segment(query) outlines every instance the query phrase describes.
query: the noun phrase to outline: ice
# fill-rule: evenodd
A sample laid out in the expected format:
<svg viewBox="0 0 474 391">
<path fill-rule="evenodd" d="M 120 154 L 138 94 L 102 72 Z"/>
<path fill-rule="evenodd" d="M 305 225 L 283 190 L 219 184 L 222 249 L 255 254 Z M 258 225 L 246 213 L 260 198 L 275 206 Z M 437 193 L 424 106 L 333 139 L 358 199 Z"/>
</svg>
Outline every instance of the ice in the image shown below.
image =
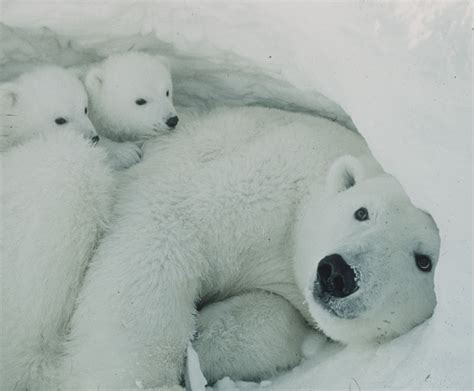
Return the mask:
<svg viewBox="0 0 474 391">
<path fill-rule="evenodd" d="M 192 345 L 190 341 L 187 348 L 186 366 L 185 381 L 187 390 L 194 391 L 204 391 L 206 387 L 207 382 L 201 370 L 198 355 Z"/>
<path fill-rule="evenodd" d="M 435 279 L 438 305 L 433 318 L 398 339 L 380 346 L 343 347 L 329 343 L 306 346 L 307 358 L 296 368 L 274 379 L 268 389 L 306 389 L 339 388 L 346 389 L 403 388 L 414 389 L 429 388 L 472 389 L 472 238 L 472 106 L 471 9 L 469 2 L 276 2 L 129 2 L 21 1 L 5 0 L 1 20 L 11 27 L 2 27 L 0 51 L 1 79 L 6 80 L 41 60 L 67 65 L 78 65 L 98 60 L 109 53 L 133 48 L 158 52 L 171 57 L 177 91 L 176 98 L 182 106 L 209 107 L 215 105 L 261 104 L 324 115 L 352 127 L 350 118 L 367 140 L 374 154 L 384 167 L 398 178 L 414 202 L 431 213 L 439 225 L 442 239 L 441 257 Z M 257 383 L 235 382 L 227 378 L 214 385 L 214 390 L 232 390 L 264 387 Z"/>
</svg>

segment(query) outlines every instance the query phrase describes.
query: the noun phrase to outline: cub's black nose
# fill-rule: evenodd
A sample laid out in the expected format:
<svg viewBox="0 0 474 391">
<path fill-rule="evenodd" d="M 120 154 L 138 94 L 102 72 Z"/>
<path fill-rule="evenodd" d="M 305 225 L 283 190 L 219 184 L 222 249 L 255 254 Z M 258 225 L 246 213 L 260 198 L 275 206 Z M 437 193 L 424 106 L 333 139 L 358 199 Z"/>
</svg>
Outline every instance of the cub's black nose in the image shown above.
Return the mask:
<svg viewBox="0 0 474 391">
<path fill-rule="evenodd" d="M 341 255 L 337 254 L 333 254 L 328 256 L 327 256 L 320 261 L 317 270 L 317 282 L 319 282 L 319 287 L 320 293 L 326 293 L 334 297 L 341 298 L 349 296 L 358 289 L 355 272 L 345 261 Z"/>
<path fill-rule="evenodd" d="M 171 128 L 175 128 L 179 120 L 180 119 L 176 116 L 172 117 L 171 117 L 166 121 L 166 125 Z"/>
<path fill-rule="evenodd" d="M 91 141 L 94 145 L 97 144 L 100 139 L 100 138 L 99 136 L 95 136 L 91 138 Z"/>
</svg>

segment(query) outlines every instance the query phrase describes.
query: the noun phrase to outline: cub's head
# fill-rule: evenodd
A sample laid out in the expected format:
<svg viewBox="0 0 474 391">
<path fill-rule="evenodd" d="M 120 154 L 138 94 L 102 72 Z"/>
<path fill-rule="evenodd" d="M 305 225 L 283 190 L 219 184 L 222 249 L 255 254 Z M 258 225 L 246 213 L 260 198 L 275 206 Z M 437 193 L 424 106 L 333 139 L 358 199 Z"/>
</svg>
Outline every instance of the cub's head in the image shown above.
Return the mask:
<svg viewBox="0 0 474 391">
<path fill-rule="evenodd" d="M 159 57 L 140 52 L 129 52 L 111 56 L 99 65 L 89 70 L 85 77 L 85 83 L 91 102 L 91 117 L 100 132 L 109 137 L 118 141 L 140 141 L 174 129 L 179 121 L 172 101 L 173 93 L 171 77 L 168 69 Z"/>
<path fill-rule="evenodd" d="M 430 215 L 414 206 L 397 181 L 387 174 L 371 177 L 366 176 L 361 160 L 347 156 L 337 160 L 329 171 L 325 195 L 313 196 L 304 211 L 297 230 L 295 270 L 299 287 L 304 293 L 312 315 L 323 332 L 331 338 L 347 344 L 386 340 L 402 334 L 431 316 L 436 304 L 434 288 L 434 274 L 439 254 L 440 241 L 437 226 Z"/>
<path fill-rule="evenodd" d="M 98 142 L 97 135 L 94 127 L 88 117 L 88 100 L 86 92 L 81 82 L 71 71 L 55 66 L 41 66 L 28 73 L 23 74 L 15 80 L 0 85 L 0 113 L 2 122 L 1 127 L 1 139 L 2 149 L 24 142 L 38 134 L 56 131 L 68 131 L 72 130 L 81 133 L 87 138 Z"/>
</svg>

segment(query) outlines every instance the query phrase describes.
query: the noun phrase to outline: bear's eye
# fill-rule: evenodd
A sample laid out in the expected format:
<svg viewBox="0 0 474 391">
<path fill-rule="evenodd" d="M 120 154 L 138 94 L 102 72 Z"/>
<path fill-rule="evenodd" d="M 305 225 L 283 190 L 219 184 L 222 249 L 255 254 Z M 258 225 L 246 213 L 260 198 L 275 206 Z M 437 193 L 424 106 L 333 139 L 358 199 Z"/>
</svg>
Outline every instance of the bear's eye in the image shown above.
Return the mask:
<svg viewBox="0 0 474 391">
<path fill-rule="evenodd" d="M 140 105 L 144 105 L 148 102 L 145 99 L 141 98 L 139 100 L 138 98 L 135 102 L 137 105 L 142 106 Z"/>
<path fill-rule="evenodd" d="M 363 207 L 360 207 L 354 214 L 354 218 L 359 221 L 365 221 L 369 219 L 369 214 L 367 209 Z"/>
<path fill-rule="evenodd" d="M 84 109 L 84 112 L 87 116 L 88 110 L 88 109 L 86 106 Z"/>
<path fill-rule="evenodd" d="M 432 268 L 432 264 L 431 260 L 428 256 L 419 254 L 415 254 L 415 258 L 416 264 L 419 269 L 424 272 L 429 272 Z"/>
<path fill-rule="evenodd" d="M 55 119 L 55 123 L 58 125 L 62 125 L 67 123 L 67 120 L 66 119 L 62 117 L 59 117 Z"/>
<path fill-rule="evenodd" d="M 167 90 L 166 93 L 166 97 L 169 97 L 169 90 Z"/>
</svg>

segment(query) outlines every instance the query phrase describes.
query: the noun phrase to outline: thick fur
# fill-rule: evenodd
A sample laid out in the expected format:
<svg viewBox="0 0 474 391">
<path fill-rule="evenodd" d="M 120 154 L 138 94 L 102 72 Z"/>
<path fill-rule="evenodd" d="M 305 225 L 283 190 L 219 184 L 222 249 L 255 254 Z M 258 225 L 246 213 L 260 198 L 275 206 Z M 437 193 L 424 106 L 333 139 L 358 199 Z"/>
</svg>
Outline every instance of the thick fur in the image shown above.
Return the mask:
<svg viewBox="0 0 474 391">
<path fill-rule="evenodd" d="M 81 82 L 71 71 L 55 66 L 38 66 L 14 80 L 0 85 L 0 151 L 6 151 L 15 146 L 23 143 L 42 134 L 48 134 L 58 130 L 64 132 L 74 131 L 81 134 L 88 139 L 98 136 L 86 113 L 88 104 L 87 94 Z M 66 123 L 58 125 L 55 120 L 59 118 L 65 119 Z"/>
<path fill-rule="evenodd" d="M 121 169 L 127 168 L 141 160 L 141 151 L 139 145 L 144 141 L 163 133 L 167 133 L 172 129 L 165 123 L 172 117 L 176 117 L 176 111 L 173 105 L 173 90 L 170 72 L 160 57 L 138 52 L 129 52 L 121 54 L 112 55 L 101 63 L 89 68 L 83 77 L 90 100 L 90 116 L 97 130 L 103 139 L 102 144 L 108 152 L 109 158 L 114 168 Z M 135 102 L 142 98 L 146 103 L 140 106 Z"/>
<path fill-rule="evenodd" d="M 61 387 L 96 388 L 122 388 L 171 386 L 179 383 L 182 375 L 185 350 L 197 327 L 199 331 L 196 343 L 206 373 L 212 380 L 223 374 L 243 379 L 258 376 L 252 367 L 241 364 L 256 351 L 255 363 L 263 375 L 294 365 L 299 355 L 287 324 L 291 322 L 299 341 L 307 321 L 334 339 L 348 344 L 383 340 L 403 333 L 430 316 L 434 307 L 433 271 L 426 273 L 416 269 L 414 255 L 417 251 L 429 255 L 435 267 L 438 258 L 439 240 L 436 225 L 426 213 L 414 207 L 395 179 L 384 173 L 372 157 L 362 137 L 328 120 L 264 108 L 220 109 L 190 123 L 174 136 L 156 143 L 123 192 L 118 205 L 118 219 L 99 247 L 91 263 L 71 325 L 71 338 L 63 364 Z M 319 260 L 336 251 L 342 252 L 360 275 L 359 290 L 347 298 L 323 304 L 312 294 Z M 257 294 L 262 318 L 257 318 L 243 293 L 263 291 L 273 294 Z M 354 212 L 361 206 L 368 207 L 371 219 L 362 223 L 354 220 Z M 196 325 L 196 305 L 205 306 L 234 296 L 241 298 L 204 309 Z M 232 350 L 235 363 L 223 359 L 221 368 L 209 368 Z M 225 332 L 232 325 L 232 312 L 241 314 L 234 317 L 238 332 Z M 287 349 L 288 357 L 269 353 Z M 264 332 L 272 332 L 273 339 L 264 338 Z M 261 327 L 260 322 L 276 326 Z M 274 311 L 264 310 L 268 304 Z"/>
<path fill-rule="evenodd" d="M 40 388 L 53 390 L 55 375 L 63 344 L 81 280 L 98 239 L 108 224 L 114 187 L 112 177 L 105 163 L 105 154 L 101 149 L 92 147 L 82 136 L 75 133 L 56 130 L 12 149 L 2 155 L 2 175 L 1 198 L 2 215 L 1 268 L 2 281 L 1 314 L 1 365 L 0 388 L 4 390 Z"/>
<path fill-rule="evenodd" d="M 281 296 L 263 291 L 258 290 L 239 295 L 205 306 L 199 313 L 196 319 L 196 334 L 193 344 L 201 360 L 201 368 L 209 384 L 213 383 L 226 376 L 230 376 L 234 379 L 255 380 L 260 380 L 272 377 L 282 370 L 286 370 L 295 366 L 299 363 L 302 357 L 301 349 L 304 338 L 308 335 L 308 328 L 298 310 Z"/>
</svg>

